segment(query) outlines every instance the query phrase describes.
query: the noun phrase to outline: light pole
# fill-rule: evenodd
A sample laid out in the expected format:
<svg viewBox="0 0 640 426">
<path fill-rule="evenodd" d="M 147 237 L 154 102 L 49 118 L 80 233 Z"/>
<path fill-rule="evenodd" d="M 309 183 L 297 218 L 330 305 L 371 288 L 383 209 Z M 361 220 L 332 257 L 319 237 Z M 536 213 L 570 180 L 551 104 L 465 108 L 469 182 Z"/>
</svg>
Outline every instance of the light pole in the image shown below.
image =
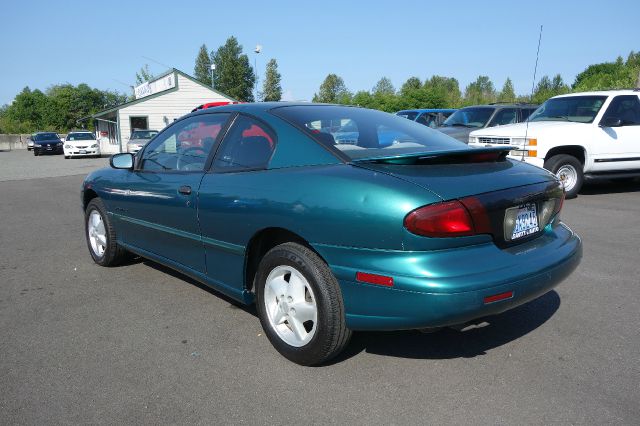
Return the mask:
<svg viewBox="0 0 640 426">
<path fill-rule="evenodd" d="M 260 52 L 261 54 L 262 46 L 263 45 L 257 44 L 254 50 L 255 54 L 254 59 L 255 85 L 255 93 L 254 97 L 255 101 L 257 101 L 258 93 L 258 84 L 259 78 L 257 68 L 257 57 Z"/>
<path fill-rule="evenodd" d="M 216 66 L 213 62 L 210 66 L 211 72 L 211 81 L 212 89 L 215 89 L 214 82 L 214 71 L 216 67 Z"/>
</svg>

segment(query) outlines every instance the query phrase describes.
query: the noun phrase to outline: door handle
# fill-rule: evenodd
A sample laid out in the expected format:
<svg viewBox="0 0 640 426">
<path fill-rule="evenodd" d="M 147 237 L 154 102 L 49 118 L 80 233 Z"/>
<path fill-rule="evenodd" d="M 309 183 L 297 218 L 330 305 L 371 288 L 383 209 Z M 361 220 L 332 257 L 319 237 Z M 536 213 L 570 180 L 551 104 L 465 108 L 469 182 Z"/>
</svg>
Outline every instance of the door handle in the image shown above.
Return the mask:
<svg viewBox="0 0 640 426">
<path fill-rule="evenodd" d="M 191 187 L 187 185 L 182 185 L 184 186 L 180 186 L 180 187 L 178 190 L 179 193 L 185 195 L 190 195 L 192 191 Z"/>
</svg>

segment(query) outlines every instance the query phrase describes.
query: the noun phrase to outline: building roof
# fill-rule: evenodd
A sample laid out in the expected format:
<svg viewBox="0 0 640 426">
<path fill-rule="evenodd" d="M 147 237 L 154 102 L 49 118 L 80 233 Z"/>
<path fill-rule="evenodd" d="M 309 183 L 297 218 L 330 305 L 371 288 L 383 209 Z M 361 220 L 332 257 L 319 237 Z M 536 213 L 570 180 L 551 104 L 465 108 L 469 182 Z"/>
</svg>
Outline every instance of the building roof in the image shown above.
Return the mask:
<svg viewBox="0 0 640 426">
<path fill-rule="evenodd" d="M 163 95 L 169 93 L 179 90 L 176 77 L 176 84 L 174 87 L 140 98 L 127 102 L 105 110 L 96 113 L 91 116 L 93 118 L 98 118 L 109 114 L 120 109 L 128 107 Z M 204 84 L 193 77 L 175 68 L 172 68 L 167 71 L 155 77 L 149 83 L 159 80 L 173 73 L 177 76 L 178 74 L 187 79 L 207 89 L 216 94 L 235 102 L 238 102 L 229 96 L 210 87 Z"/>
</svg>

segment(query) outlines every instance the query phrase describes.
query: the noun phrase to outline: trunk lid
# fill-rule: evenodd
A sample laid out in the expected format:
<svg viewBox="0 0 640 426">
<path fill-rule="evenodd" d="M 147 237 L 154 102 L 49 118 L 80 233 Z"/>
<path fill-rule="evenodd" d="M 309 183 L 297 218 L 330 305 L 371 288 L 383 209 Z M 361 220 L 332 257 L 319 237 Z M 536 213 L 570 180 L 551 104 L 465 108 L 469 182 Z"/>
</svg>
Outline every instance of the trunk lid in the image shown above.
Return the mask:
<svg viewBox="0 0 640 426">
<path fill-rule="evenodd" d="M 476 232 L 482 234 L 490 234 L 498 247 L 506 247 L 536 238 L 541 235 L 545 226 L 551 221 L 562 205 L 563 189 L 552 174 L 540 168 L 519 161 L 505 158 L 509 149 L 499 148 L 471 149 L 439 152 L 416 155 L 373 159 L 354 163 L 355 166 L 390 175 L 419 186 L 439 196 L 443 201 L 456 200 L 463 204 L 473 219 Z M 521 233 L 518 224 L 523 226 Z"/>
<path fill-rule="evenodd" d="M 418 155 L 383 158 L 353 162 L 355 166 L 390 175 L 422 187 L 447 200 L 528 185 L 555 182 L 555 177 L 547 171 L 520 161 L 505 158 L 509 148 L 501 147 L 499 148 L 483 148 L 435 152 Z M 495 158 L 491 160 L 493 153 Z"/>
</svg>

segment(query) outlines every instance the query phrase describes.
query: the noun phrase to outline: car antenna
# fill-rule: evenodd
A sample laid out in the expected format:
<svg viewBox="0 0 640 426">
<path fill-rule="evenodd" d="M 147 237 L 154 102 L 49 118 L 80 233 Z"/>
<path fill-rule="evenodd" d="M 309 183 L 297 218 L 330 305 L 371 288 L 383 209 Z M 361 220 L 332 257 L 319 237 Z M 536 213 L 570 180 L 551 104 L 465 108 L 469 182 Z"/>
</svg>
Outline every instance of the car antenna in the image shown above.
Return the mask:
<svg viewBox="0 0 640 426">
<path fill-rule="evenodd" d="M 543 25 L 541 25 L 540 28 L 538 44 L 535 64 L 532 85 L 530 101 L 533 102 L 533 97 L 535 88 L 535 84 L 537 72 L 537 68 L 538 64 L 541 40 L 543 29 Z M 527 143 L 528 130 L 529 120 L 529 116 L 526 121 L 526 126 L 524 142 L 525 146 Z M 524 157 L 525 155 L 523 148 L 522 153 L 521 161 L 525 161 Z"/>
</svg>

